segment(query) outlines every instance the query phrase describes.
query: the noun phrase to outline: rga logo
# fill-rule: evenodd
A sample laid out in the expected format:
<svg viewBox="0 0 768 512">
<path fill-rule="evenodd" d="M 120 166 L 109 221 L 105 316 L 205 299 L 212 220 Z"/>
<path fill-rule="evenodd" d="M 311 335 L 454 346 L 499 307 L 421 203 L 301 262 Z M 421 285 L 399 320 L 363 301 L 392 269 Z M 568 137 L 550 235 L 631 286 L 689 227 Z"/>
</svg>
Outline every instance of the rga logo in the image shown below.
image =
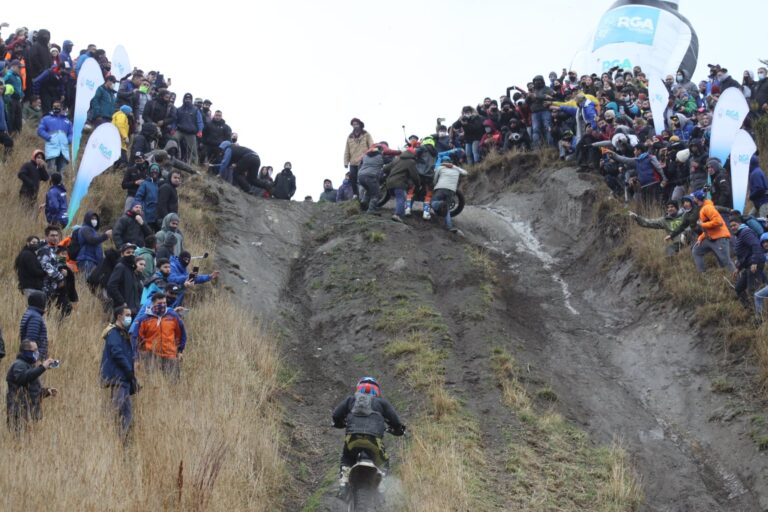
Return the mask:
<svg viewBox="0 0 768 512">
<path fill-rule="evenodd" d="M 726 110 L 725 115 L 727 117 L 735 121 L 738 121 L 740 117 L 738 112 L 734 110 Z"/>
<path fill-rule="evenodd" d="M 94 90 L 95 86 L 95 82 L 92 80 L 85 80 L 85 84 L 88 89 L 90 90 Z"/>
<path fill-rule="evenodd" d="M 99 150 L 104 157 L 108 159 L 111 159 L 112 155 L 112 150 L 108 149 L 104 144 L 100 144 L 99 146 Z"/>
<path fill-rule="evenodd" d="M 623 28 L 637 30 L 654 31 L 654 23 L 650 18 L 632 17 L 621 16 L 617 18 L 617 28 Z"/>
<path fill-rule="evenodd" d="M 741 163 L 749 163 L 751 156 L 749 155 L 744 154 L 740 154 L 739 156 L 738 154 L 738 162 Z"/>
</svg>

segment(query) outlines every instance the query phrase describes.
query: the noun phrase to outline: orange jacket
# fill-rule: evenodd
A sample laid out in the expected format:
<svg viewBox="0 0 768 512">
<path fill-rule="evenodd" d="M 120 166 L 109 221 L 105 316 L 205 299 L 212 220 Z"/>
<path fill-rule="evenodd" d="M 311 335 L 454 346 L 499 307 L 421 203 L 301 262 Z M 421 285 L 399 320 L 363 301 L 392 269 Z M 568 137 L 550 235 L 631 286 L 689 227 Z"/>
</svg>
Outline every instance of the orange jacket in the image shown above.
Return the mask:
<svg viewBox="0 0 768 512">
<path fill-rule="evenodd" d="M 699 212 L 699 217 L 703 232 L 697 239 L 702 242 L 706 237 L 712 240 L 723 238 L 730 238 L 731 234 L 722 217 L 715 207 L 711 200 L 706 199 Z"/>
<path fill-rule="evenodd" d="M 177 358 L 177 354 L 183 351 L 186 340 L 186 332 L 180 319 L 176 313 L 170 310 L 161 317 L 157 317 L 154 313 L 151 313 L 142 320 L 139 326 L 138 339 L 138 350 L 145 352 L 151 352 L 162 358 L 173 359 Z"/>
</svg>

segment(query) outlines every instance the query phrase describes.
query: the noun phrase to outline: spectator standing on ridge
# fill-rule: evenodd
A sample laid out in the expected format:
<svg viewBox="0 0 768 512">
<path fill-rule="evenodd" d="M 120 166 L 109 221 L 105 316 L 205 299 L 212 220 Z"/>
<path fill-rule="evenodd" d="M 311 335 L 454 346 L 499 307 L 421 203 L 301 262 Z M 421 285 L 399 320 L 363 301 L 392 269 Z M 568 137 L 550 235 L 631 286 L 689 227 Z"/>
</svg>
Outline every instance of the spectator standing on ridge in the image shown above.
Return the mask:
<svg viewBox="0 0 768 512">
<path fill-rule="evenodd" d="M 358 173 L 361 161 L 364 155 L 373 144 L 373 139 L 370 133 L 364 129 L 364 124 L 359 118 L 354 118 L 349 122 L 353 129 L 346 141 L 344 156 L 344 167 L 349 169 L 349 178 L 353 193 L 353 197 L 358 195 Z"/>
<path fill-rule="evenodd" d="M 480 151 L 480 141 L 485 133 L 482 119 L 471 106 L 463 106 L 461 117 L 451 126 L 454 132 L 460 130 L 463 132 L 465 152 L 467 156 L 468 163 L 479 163 L 481 158 Z"/>
<path fill-rule="evenodd" d="M 144 260 L 136 260 L 134 254 L 136 246 L 127 242 L 121 248 L 121 257 L 119 261 L 112 272 L 107 285 L 107 290 L 109 297 L 112 301 L 113 307 L 124 306 L 130 309 L 134 316 L 138 313 L 143 288 L 141 278 L 144 268 Z"/>
<path fill-rule="evenodd" d="M 185 92 L 182 106 L 176 110 L 176 116 L 174 121 L 173 128 L 176 132 L 178 141 L 181 146 L 182 153 L 179 158 L 186 163 L 197 163 L 199 158 L 197 149 L 198 139 L 202 139 L 204 126 L 202 113 L 193 103 L 193 95 Z"/>
<path fill-rule="evenodd" d="M 332 183 L 330 179 L 325 179 L 323 182 L 323 191 L 320 195 L 318 201 L 321 202 L 328 202 L 335 203 L 337 198 L 337 190 L 333 188 Z"/>
<path fill-rule="evenodd" d="M 21 167 L 17 175 L 22 183 L 19 194 L 22 202 L 35 209 L 41 181 L 49 181 L 49 175 L 46 169 L 45 160 L 45 155 L 43 151 L 37 149 L 33 151 L 31 160 L 24 163 Z"/>
<path fill-rule="evenodd" d="M 95 127 L 103 123 L 107 123 L 111 122 L 115 109 L 115 101 L 116 93 L 115 89 L 116 79 L 114 76 L 110 75 L 105 78 L 104 84 L 97 88 L 96 92 L 90 103 L 89 119 L 93 126 Z"/>
<path fill-rule="evenodd" d="M 285 162 L 283 170 L 275 177 L 274 185 L 272 191 L 273 198 L 279 199 L 290 200 L 296 192 L 296 182 L 295 177 L 292 172 L 292 167 L 291 162 Z"/>
<path fill-rule="evenodd" d="M 336 202 L 343 202 L 351 200 L 356 194 L 352 187 L 350 176 L 350 172 L 347 172 L 341 186 L 337 189 Z"/>
<path fill-rule="evenodd" d="M 529 106 L 532 114 L 532 132 L 533 144 L 540 148 L 542 144 L 542 139 L 546 140 L 547 146 L 554 146 L 554 142 L 551 131 L 552 129 L 552 117 L 549 107 L 554 99 L 555 93 L 551 88 L 546 86 L 544 79 L 542 75 L 536 75 L 533 80 L 533 90 L 529 92 L 526 98 L 526 102 Z"/>
<path fill-rule="evenodd" d="M 181 171 L 174 169 L 169 173 L 168 180 L 159 187 L 158 192 L 156 215 L 158 221 L 162 221 L 169 213 L 178 213 L 179 207 L 178 188 L 182 182 Z"/>
<path fill-rule="evenodd" d="M 219 147 L 222 142 L 231 140 L 232 132 L 231 128 L 226 123 L 222 116 L 222 112 L 218 109 L 214 114 L 212 120 L 206 124 L 203 130 L 202 145 L 203 150 L 199 160 L 203 164 L 207 162 L 213 163 L 220 160 L 220 152 Z"/>
</svg>

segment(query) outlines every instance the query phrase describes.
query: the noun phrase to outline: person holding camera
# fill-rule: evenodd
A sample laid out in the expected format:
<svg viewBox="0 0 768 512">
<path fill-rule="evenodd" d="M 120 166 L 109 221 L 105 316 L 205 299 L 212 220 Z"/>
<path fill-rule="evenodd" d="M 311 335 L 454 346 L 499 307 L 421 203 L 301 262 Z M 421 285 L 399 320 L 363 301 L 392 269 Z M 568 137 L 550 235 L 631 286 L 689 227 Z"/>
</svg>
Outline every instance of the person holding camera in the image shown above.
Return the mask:
<svg viewBox="0 0 768 512">
<path fill-rule="evenodd" d="M 102 336 L 105 342 L 101 361 L 100 370 L 102 384 L 110 390 L 110 399 L 118 418 L 121 437 L 125 439 L 132 423 L 132 409 L 131 396 L 138 392 L 139 386 L 134 373 L 134 352 L 128 331 L 132 322 L 131 310 L 127 307 L 121 306 L 113 309 L 113 322 L 108 325 Z"/>
<path fill-rule="evenodd" d="M 185 290 L 195 286 L 218 278 L 220 271 L 215 271 L 210 274 L 199 274 L 199 267 L 193 266 L 192 271 L 187 270 L 192 258 L 191 254 L 187 251 L 182 251 L 179 257 L 171 256 L 170 261 L 171 269 L 170 274 L 167 279 L 167 283 L 179 285 L 182 288 L 177 301 L 177 305 L 182 305 Z"/>
<path fill-rule="evenodd" d="M 41 362 L 37 343 L 29 339 L 23 339 L 20 346 L 20 351 L 15 362 L 9 368 L 6 379 L 8 385 L 7 398 L 7 424 L 10 431 L 19 433 L 26 429 L 29 421 L 40 421 L 42 417 L 42 398 L 50 396 L 56 396 L 58 392 L 56 388 L 43 388 L 39 377 L 48 369 L 58 367 L 58 361 L 48 358 Z"/>
</svg>

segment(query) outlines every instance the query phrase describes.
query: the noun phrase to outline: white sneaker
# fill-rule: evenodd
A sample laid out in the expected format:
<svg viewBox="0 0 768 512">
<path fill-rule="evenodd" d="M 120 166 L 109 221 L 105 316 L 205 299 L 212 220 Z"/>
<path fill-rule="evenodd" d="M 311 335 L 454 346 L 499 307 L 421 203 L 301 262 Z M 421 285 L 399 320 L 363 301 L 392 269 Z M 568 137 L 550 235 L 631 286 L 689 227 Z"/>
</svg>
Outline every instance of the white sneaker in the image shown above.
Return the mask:
<svg viewBox="0 0 768 512">
<path fill-rule="evenodd" d="M 429 220 L 431 219 L 431 215 L 429 211 L 424 211 L 423 214 L 423 219 L 425 220 Z"/>
<path fill-rule="evenodd" d="M 406 207 L 405 210 L 404 215 L 408 217 L 409 217 L 413 214 L 412 213 L 411 207 Z"/>
</svg>

